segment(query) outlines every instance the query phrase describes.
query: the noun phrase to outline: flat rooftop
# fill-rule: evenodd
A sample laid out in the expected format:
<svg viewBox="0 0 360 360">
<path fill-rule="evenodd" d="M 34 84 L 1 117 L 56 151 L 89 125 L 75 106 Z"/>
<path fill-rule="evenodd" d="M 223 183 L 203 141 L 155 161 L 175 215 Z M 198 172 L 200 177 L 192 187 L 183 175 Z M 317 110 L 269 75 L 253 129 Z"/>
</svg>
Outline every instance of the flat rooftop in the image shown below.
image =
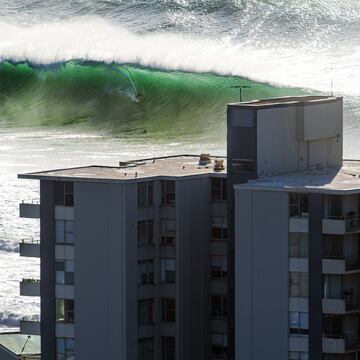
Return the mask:
<svg viewBox="0 0 360 360">
<path fill-rule="evenodd" d="M 308 192 L 341 195 L 356 193 L 360 193 L 360 160 L 344 160 L 343 166 L 340 170 L 332 169 L 316 169 L 309 171 L 278 176 L 264 178 L 253 180 L 248 183 L 239 185 L 235 185 L 235 189 L 243 189 L 252 190 L 298 192 L 306 193 Z"/>
<path fill-rule="evenodd" d="M 326 96 L 290 96 L 288 97 L 273 98 L 271 99 L 257 100 L 238 103 L 232 103 L 228 105 L 230 106 L 244 108 L 249 108 L 258 109 L 275 107 L 284 106 L 304 106 L 317 104 L 322 103 L 326 103 L 333 102 L 342 101 L 342 97 Z"/>
<path fill-rule="evenodd" d="M 124 181 L 134 181 L 151 178 L 162 177 L 172 178 L 176 179 L 184 177 L 195 176 L 202 176 L 212 174 L 215 176 L 226 176 L 226 159 L 223 157 L 210 156 L 210 163 L 206 164 L 200 163 L 200 155 L 179 155 L 177 156 L 161 157 L 124 161 L 120 161 L 118 166 L 111 167 L 94 165 L 90 166 L 51 170 L 24 174 L 21 174 L 17 177 L 25 179 L 52 180 L 67 180 L 72 181 L 76 180 L 113 182 Z M 220 171 L 214 171 L 215 159 L 224 161 L 225 169 Z"/>
</svg>

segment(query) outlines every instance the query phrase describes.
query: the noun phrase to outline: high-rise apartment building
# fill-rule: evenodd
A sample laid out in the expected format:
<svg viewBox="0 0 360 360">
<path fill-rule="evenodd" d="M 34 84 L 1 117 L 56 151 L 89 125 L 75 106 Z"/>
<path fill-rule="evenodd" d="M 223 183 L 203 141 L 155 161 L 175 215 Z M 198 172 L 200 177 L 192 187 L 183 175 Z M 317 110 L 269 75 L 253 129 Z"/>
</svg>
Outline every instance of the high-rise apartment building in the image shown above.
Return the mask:
<svg viewBox="0 0 360 360">
<path fill-rule="evenodd" d="M 236 359 L 261 360 L 267 358 L 273 359 L 306 360 L 357 360 L 360 354 L 360 304 L 359 300 L 360 268 L 359 236 L 360 230 L 359 214 L 360 204 L 360 161 L 342 161 L 342 99 L 307 97 L 268 100 L 230 106 L 231 136 L 235 136 L 230 145 L 228 169 L 234 190 L 235 210 L 233 215 L 235 230 L 234 248 L 235 278 L 235 349 Z M 237 140 L 246 134 L 254 145 L 252 154 L 237 147 Z M 245 181 L 240 177 L 247 173 L 251 180 Z"/>
<path fill-rule="evenodd" d="M 42 351 L 46 359 L 105 359 L 116 358 L 130 360 L 265 360 L 360 360 L 360 243 L 360 161 L 343 161 L 343 115 L 341 97 L 307 96 L 264 100 L 228 105 L 228 145 L 227 172 L 222 159 L 206 156 L 178 156 L 122 162 L 116 167 L 93 166 L 26 174 L 19 177 L 40 180 L 40 204 L 20 204 L 21 216 L 41 218 L 41 242 L 21 245 L 21 255 L 41 257 L 41 281 L 24 281 L 21 288 L 24 295 L 41 295 L 41 323 L 22 322 L 22 329 L 42 332 Z"/>
<path fill-rule="evenodd" d="M 40 204 L 20 204 L 21 217 L 40 217 L 41 228 L 40 243 L 21 244 L 21 256 L 41 256 L 41 281 L 22 282 L 22 295 L 41 295 L 41 322 L 22 321 L 22 330 L 27 333 L 42 332 L 42 353 L 45 359 L 136 359 L 140 360 L 221 359 L 227 356 L 228 317 L 227 280 L 227 189 L 224 159 L 202 156 L 180 156 L 122 162 L 116 167 L 94 166 L 50 171 L 21 175 L 21 178 L 40 180 Z"/>
</svg>

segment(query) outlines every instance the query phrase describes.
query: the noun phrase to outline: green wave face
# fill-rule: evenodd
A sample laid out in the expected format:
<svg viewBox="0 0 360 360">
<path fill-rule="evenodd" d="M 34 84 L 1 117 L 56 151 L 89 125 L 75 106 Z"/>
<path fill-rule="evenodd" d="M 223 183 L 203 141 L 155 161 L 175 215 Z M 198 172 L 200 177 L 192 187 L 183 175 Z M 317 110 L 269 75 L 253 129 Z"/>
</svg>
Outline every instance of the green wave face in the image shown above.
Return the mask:
<svg viewBox="0 0 360 360">
<path fill-rule="evenodd" d="M 0 65 L 0 126 L 49 126 L 82 125 L 110 131 L 116 134 L 146 134 L 163 137 L 207 133 L 217 136 L 225 134 L 226 103 L 239 101 L 239 90 L 230 88 L 234 85 L 248 85 L 252 88 L 244 90 L 243 97 L 247 100 L 268 97 L 301 94 L 300 90 L 273 87 L 267 84 L 256 83 L 239 77 L 222 77 L 210 74 L 171 72 L 142 68 L 138 66 L 79 62 L 72 61 L 67 63 L 44 67 L 34 67 L 27 64 L 12 64 L 6 61 Z"/>
</svg>

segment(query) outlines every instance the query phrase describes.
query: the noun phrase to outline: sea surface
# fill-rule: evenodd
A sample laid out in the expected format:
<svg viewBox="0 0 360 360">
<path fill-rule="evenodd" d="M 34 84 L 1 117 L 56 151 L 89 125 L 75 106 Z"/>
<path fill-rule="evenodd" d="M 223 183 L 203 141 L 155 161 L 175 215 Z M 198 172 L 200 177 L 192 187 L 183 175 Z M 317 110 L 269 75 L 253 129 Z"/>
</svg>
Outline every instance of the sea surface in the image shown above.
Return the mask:
<svg viewBox="0 0 360 360">
<path fill-rule="evenodd" d="M 18 205 L 21 200 L 38 198 L 38 184 L 34 181 L 17 180 L 17 174 L 35 170 L 92 164 L 116 165 L 119 160 L 168 154 L 209 152 L 213 154 L 226 155 L 226 103 L 239 101 L 239 91 L 230 87 L 236 85 L 251 86 L 243 91 L 243 100 L 290 95 L 313 94 L 332 94 L 344 96 L 345 158 L 360 158 L 360 2 L 351 0 L 110 0 L 0 0 L 0 331 L 18 328 L 20 317 L 39 315 L 39 299 L 19 297 L 19 280 L 39 277 L 39 260 L 18 257 L 18 244 L 22 239 L 39 237 L 38 221 L 18 218 Z"/>
</svg>

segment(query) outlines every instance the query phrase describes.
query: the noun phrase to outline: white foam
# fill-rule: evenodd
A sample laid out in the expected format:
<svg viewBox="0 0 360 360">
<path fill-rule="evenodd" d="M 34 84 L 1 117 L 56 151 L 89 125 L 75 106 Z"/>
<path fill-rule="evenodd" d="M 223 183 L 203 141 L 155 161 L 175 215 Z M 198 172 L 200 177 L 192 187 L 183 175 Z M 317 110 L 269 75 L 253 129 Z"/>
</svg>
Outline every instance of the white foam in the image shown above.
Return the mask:
<svg viewBox="0 0 360 360">
<path fill-rule="evenodd" d="M 21 26 L 0 20 L 0 34 L 7 34 L 0 39 L 0 60 L 28 61 L 41 64 L 48 64 L 76 59 L 123 63 L 130 63 L 170 70 L 181 70 L 197 72 L 212 72 L 223 75 L 237 75 L 275 84 L 315 89 L 330 92 L 332 78 L 334 91 L 355 95 L 360 94 L 360 73 L 358 69 L 360 57 L 360 45 L 352 45 L 351 49 L 343 48 L 341 44 L 332 44 L 330 38 L 328 48 L 323 44 L 316 46 L 321 39 L 296 44 L 292 48 L 279 43 L 277 47 L 266 45 L 266 40 L 261 46 L 251 41 L 242 43 L 227 36 L 216 40 L 200 38 L 174 33 L 135 34 L 120 26 L 98 18 L 79 18 L 66 21 L 46 23 L 29 26 Z"/>
</svg>

